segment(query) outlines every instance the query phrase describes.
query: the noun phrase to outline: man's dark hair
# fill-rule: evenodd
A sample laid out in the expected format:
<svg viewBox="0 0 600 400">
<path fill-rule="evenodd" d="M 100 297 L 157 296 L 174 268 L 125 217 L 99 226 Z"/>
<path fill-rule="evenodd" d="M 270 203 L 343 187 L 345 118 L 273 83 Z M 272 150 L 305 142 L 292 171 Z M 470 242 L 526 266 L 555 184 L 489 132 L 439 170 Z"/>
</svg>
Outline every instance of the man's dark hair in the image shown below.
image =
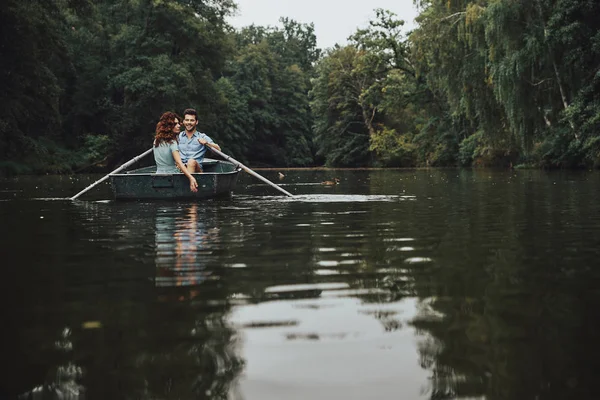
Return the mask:
<svg viewBox="0 0 600 400">
<path fill-rule="evenodd" d="M 189 109 L 185 109 L 183 113 L 185 119 L 185 115 L 193 115 L 197 121 L 198 119 L 198 115 L 196 110 L 191 108 L 187 108 Z"/>
</svg>

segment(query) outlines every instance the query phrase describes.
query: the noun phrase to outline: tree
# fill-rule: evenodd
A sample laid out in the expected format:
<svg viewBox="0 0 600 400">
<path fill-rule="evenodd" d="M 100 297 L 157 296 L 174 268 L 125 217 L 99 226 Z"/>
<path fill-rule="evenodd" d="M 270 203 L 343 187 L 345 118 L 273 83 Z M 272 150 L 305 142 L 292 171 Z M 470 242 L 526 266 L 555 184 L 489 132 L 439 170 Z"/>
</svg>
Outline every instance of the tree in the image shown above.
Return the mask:
<svg viewBox="0 0 600 400">
<path fill-rule="evenodd" d="M 61 139 L 61 124 L 60 101 L 64 79 L 64 73 L 69 67 L 69 60 L 63 39 L 65 25 L 58 5 L 51 1 L 24 1 L 6 0 L 0 6 L 0 22 L 1 30 L 0 47 L 2 51 L 0 58 L 0 80 L 2 87 L 0 94 L 0 148 L 1 168 L 11 168 L 22 172 L 32 170 L 25 164 L 41 163 L 48 155 L 48 142 L 39 140 L 45 138 Z"/>
<path fill-rule="evenodd" d="M 259 162 L 271 165 L 313 165 L 312 146 L 312 119 L 307 96 L 309 83 L 313 68 L 312 64 L 319 53 L 316 44 L 313 26 L 300 24 L 292 20 L 282 19 L 283 29 L 252 26 L 244 28 L 236 35 L 237 55 L 227 68 L 226 79 L 232 86 L 231 94 L 235 93 L 245 106 L 240 116 L 231 115 L 234 127 L 244 125 L 244 135 L 246 139 L 245 157 L 252 162 Z M 243 123 L 236 122 L 241 115 Z"/>
</svg>

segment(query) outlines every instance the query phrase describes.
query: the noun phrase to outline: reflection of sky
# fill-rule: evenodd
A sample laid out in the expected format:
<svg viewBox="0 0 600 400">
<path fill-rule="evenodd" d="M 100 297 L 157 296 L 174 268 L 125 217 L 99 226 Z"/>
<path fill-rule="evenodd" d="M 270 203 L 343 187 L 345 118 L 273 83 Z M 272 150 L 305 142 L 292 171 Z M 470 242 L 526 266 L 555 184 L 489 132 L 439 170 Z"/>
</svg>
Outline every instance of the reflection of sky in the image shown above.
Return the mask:
<svg viewBox="0 0 600 400">
<path fill-rule="evenodd" d="M 365 304 L 358 299 L 333 297 L 322 299 L 305 299 L 293 301 L 274 301 L 236 308 L 231 318 L 233 323 L 243 328 L 244 344 L 242 357 L 248 361 L 240 389 L 250 398 L 275 399 L 279 393 L 285 399 L 422 399 L 427 398 L 426 386 L 428 371 L 419 368 L 419 355 L 415 348 L 415 331 L 408 323 L 416 316 L 416 299 L 410 298 L 398 302 L 383 304 Z M 399 322 L 398 329 L 386 330 L 381 319 L 373 316 L 386 313 Z M 273 325 L 263 328 L 251 327 L 266 319 Z"/>
<path fill-rule="evenodd" d="M 183 210 L 171 207 L 159 208 L 157 212 L 155 237 L 156 243 L 156 263 L 157 267 L 156 286 L 192 286 L 200 284 L 206 279 L 207 273 L 204 260 L 201 251 L 207 239 L 205 222 L 198 218 L 198 204 L 192 204 Z"/>
</svg>

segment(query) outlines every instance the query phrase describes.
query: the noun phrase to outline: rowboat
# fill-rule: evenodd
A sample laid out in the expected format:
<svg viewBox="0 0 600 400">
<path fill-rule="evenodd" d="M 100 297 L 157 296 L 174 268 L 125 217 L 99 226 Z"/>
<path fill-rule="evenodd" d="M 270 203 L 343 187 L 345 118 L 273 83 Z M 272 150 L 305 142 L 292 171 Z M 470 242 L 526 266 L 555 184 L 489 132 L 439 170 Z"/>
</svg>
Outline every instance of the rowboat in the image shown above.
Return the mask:
<svg viewBox="0 0 600 400">
<path fill-rule="evenodd" d="M 198 191 L 194 193 L 190 190 L 188 178 L 183 173 L 169 174 L 156 174 L 156 166 L 145 167 L 121 173 L 110 174 L 111 184 L 115 199 L 121 200 L 170 199 L 202 199 L 231 196 L 236 184 L 241 167 L 228 161 L 205 158 L 202 164 L 204 173 L 193 173 L 198 183 Z"/>
</svg>

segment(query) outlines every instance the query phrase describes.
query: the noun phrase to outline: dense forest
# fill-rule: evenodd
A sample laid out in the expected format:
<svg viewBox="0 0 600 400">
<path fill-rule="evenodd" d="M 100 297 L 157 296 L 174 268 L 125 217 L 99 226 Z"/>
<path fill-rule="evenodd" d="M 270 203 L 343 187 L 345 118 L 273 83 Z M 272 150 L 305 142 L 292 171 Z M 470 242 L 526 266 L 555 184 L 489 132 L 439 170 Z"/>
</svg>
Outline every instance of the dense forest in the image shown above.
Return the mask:
<svg viewBox="0 0 600 400">
<path fill-rule="evenodd" d="M 378 8 L 367 27 L 358 27 L 346 44 L 319 50 L 313 26 L 282 16 L 278 26 L 234 28 L 226 21 L 237 10 L 234 0 L 3 0 L 0 5 L 0 174 L 98 172 L 121 164 L 150 147 L 157 119 L 163 111 L 195 107 L 200 113 L 199 128 L 219 143 L 227 154 L 255 166 L 409 167 L 420 166 L 483 166 L 565 168 L 600 167 L 600 19 L 600 3 L 596 0 L 416 0 L 419 11 L 416 29 L 405 34 L 402 17 Z"/>
</svg>

